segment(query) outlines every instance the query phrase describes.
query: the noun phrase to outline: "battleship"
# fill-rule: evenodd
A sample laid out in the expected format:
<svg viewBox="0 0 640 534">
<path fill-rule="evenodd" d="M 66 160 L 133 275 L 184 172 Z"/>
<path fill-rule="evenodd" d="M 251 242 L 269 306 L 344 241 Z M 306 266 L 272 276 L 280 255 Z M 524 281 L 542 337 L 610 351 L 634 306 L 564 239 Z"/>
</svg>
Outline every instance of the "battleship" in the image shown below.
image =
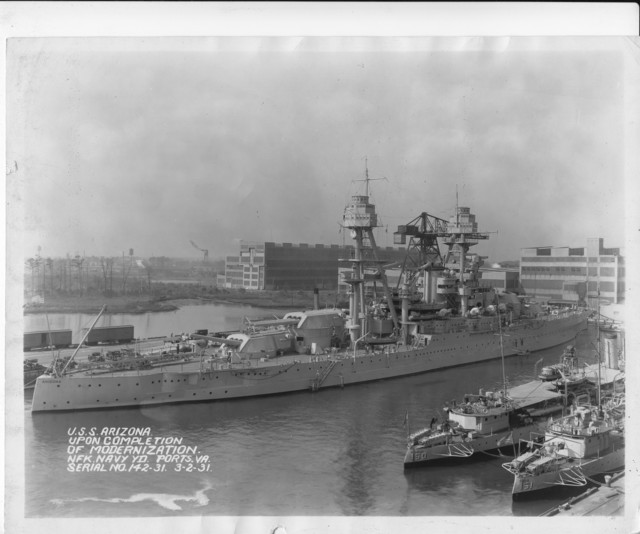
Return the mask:
<svg viewBox="0 0 640 534">
<path fill-rule="evenodd" d="M 388 283 L 384 263 L 379 259 L 373 231 L 379 225 L 374 205 L 369 200 L 369 175 L 365 179 L 365 194 L 355 194 L 344 210 L 342 225 L 355 241 L 352 257 L 346 258 L 340 275 L 349 288 L 349 309 L 294 312 L 259 325 L 242 336 L 195 335 L 193 341 L 199 344 L 197 353 L 181 358 L 146 357 L 125 365 L 102 362 L 91 367 L 70 365 L 73 356 L 62 365 L 55 365 L 36 379 L 31 408 L 32 413 L 131 407 L 244 398 L 304 391 L 312 391 L 400 377 L 501 358 L 501 339 L 497 334 L 501 328 L 510 341 L 503 347 L 505 358 L 569 343 L 587 324 L 586 311 L 579 308 L 549 311 L 509 293 L 500 294 L 480 283 L 481 257 L 469 250 L 489 234 L 479 232 L 469 207 L 457 207 L 449 221 L 424 213 L 395 232 L 394 243 L 407 245 L 407 253 L 396 288 Z M 374 299 L 368 290 L 382 284 L 383 297 Z M 445 254 L 440 253 L 439 239 L 448 247 Z M 252 338 L 262 338 L 262 343 L 251 343 Z"/>
</svg>

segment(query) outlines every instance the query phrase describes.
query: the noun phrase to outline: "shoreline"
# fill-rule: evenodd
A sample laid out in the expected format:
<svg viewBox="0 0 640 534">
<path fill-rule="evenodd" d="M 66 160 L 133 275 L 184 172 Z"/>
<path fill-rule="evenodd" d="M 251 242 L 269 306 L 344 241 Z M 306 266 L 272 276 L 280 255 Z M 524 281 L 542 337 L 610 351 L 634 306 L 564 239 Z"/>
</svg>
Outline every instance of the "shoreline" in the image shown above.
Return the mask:
<svg viewBox="0 0 640 534">
<path fill-rule="evenodd" d="M 73 313 L 96 314 L 106 305 L 105 313 L 112 314 L 136 314 L 170 312 L 179 310 L 182 305 L 209 304 L 213 303 L 243 305 L 259 308 L 308 309 L 313 308 L 313 291 L 290 292 L 286 291 L 262 291 L 253 293 L 229 290 L 216 294 L 203 296 L 189 295 L 178 295 L 170 297 L 107 297 L 95 296 L 73 297 L 51 297 L 43 303 L 28 303 L 23 306 L 23 315 L 53 313 Z M 335 292 L 321 295 L 321 307 L 326 307 L 329 302 L 336 303 Z"/>
</svg>

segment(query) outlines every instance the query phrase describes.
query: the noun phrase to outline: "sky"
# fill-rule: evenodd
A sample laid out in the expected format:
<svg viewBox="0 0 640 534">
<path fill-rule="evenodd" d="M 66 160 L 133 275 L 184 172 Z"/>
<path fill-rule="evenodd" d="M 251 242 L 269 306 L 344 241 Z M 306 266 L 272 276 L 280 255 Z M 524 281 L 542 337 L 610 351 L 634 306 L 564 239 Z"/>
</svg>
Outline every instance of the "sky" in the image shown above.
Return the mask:
<svg viewBox="0 0 640 534">
<path fill-rule="evenodd" d="M 238 253 L 240 240 L 336 244 L 352 242 L 339 226 L 350 195 L 362 193 L 366 169 L 381 226 L 375 233 L 379 246 L 392 246 L 394 229 L 425 212 L 448 220 L 457 204 L 469 207 L 489 239 L 474 249 L 494 261 L 519 259 L 521 246 L 585 246 L 587 237 L 602 237 L 606 247 L 625 247 L 625 186 L 630 178 L 628 131 L 636 89 L 627 65 L 638 61 L 639 42 L 622 37 L 418 38 L 115 38 L 13 38 L 7 45 L 7 189 L 10 222 L 7 231 L 21 234 L 22 257 L 67 255 L 118 256 L 132 248 L 137 256 L 201 257 L 191 240 L 215 259 Z"/>
</svg>

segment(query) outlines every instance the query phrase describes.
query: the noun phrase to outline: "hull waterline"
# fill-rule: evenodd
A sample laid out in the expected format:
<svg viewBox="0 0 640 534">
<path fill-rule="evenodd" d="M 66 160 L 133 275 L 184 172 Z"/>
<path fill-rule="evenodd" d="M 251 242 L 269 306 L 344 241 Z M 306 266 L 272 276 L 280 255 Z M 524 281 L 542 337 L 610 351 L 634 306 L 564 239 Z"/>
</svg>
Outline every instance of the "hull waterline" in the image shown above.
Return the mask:
<svg viewBox="0 0 640 534">
<path fill-rule="evenodd" d="M 58 411 L 117 408 L 245 398 L 335 387 L 418 374 L 425 372 L 500 358 L 500 341 L 493 331 L 480 332 L 464 331 L 432 335 L 428 345 L 420 347 L 388 346 L 372 350 L 347 351 L 316 356 L 300 355 L 282 357 L 267 361 L 248 361 L 241 365 L 200 362 L 192 362 L 143 370 L 97 374 L 72 374 L 59 377 L 44 375 L 37 379 L 32 402 L 32 413 Z M 507 332 L 515 342 L 513 347 L 505 347 L 505 356 L 517 356 L 525 349 L 530 352 L 545 349 L 567 343 L 587 326 L 585 313 L 577 313 L 546 320 L 534 319 L 511 327 Z"/>
</svg>

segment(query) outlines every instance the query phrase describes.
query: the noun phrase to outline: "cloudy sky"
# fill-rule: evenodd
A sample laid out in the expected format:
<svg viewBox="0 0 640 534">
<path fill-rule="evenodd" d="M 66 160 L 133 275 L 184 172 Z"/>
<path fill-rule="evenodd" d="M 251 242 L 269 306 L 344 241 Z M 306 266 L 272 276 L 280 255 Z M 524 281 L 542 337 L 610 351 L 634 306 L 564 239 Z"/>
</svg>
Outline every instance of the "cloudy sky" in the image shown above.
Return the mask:
<svg viewBox="0 0 640 534">
<path fill-rule="evenodd" d="M 630 180 L 628 125 L 636 96 L 628 66 L 638 62 L 638 42 L 625 38 L 430 38 L 415 39 L 256 38 L 149 38 L 16 38 L 9 40 L 7 58 L 7 183 L 10 214 L 17 214 L 7 231 L 20 233 L 24 258 L 35 254 L 39 245 L 43 256 L 74 254 L 118 256 L 132 247 L 138 256 L 200 257 L 191 240 L 217 258 L 237 252 L 239 240 L 318 243 L 350 242 L 338 225 L 349 196 L 362 190 L 366 164 L 371 178 L 371 196 L 380 216 L 379 245 L 392 245 L 394 228 L 425 212 L 447 219 L 457 204 L 471 207 L 483 231 L 494 233 L 476 249 L 493 260 L 518 259 L 521 246 L 583 246 L 587 237 L 604 237 L 606 246 L 624 246 L 625 184 Z"/>
</svg>

